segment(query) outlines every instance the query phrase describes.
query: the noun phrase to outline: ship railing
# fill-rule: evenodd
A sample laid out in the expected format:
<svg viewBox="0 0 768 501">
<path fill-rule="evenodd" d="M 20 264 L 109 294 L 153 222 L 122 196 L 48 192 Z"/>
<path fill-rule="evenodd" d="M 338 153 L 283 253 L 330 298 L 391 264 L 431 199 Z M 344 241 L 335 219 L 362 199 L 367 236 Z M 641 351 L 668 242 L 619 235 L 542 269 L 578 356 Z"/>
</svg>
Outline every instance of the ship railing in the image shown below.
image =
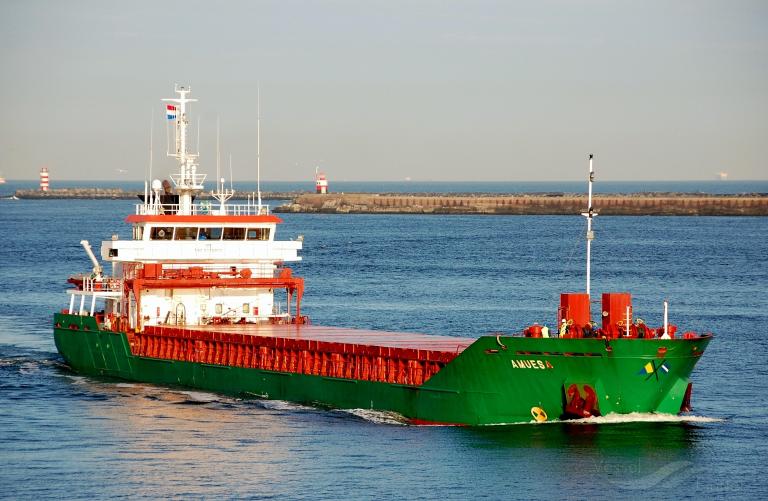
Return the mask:
<svg viewBox="0 0 768 501">
<path fill-rule="evenodd" d="M 109 292 L 121 293 L 123 289 L 123 280 L 106 277 L 99 280 L 93 277 L 84 277 L 81 291 L 88 293 Z"/>
<path fill-rule="evenodd" d="M 84 316 L 94 316 L 96 312 L 96 299 L 118 301 L 122 296 L 124 284 L 123 280 L 109 277 L 103 277 L 99 279 L 87 275 L 77 289 L 68 289 L 67 292 L 70 296 L 70 300 L 69 307 L 66 311 L 70 314 Z M 75 299 L 76 295 L 80 297 L 79 308 L 75 309 Z M 90 307 L 87 307 L 85 303 L 86 296 L 90 296 Z"/>
<path fill-rule="evenodd" d="M 190 174 L 188 173 L 183 177 L 177 174 L 172 174 L 170 177 L 174 182 L 177 187 L 183 187 L 193 189 L 202 189 L 204 181 L 207 175 L 205 174 Z"/>
<path fill-rule="evenodd" d="M 284 268 L 278 267 L 271 263 L 250 263 L 233 268 L 230 266 L 204 266 L 204 273 L 209 274 L 217 274 L 222 277 L 239 277 L 246 268 L 250 270 L 250 276 L 254 278 L 280 278 Z M 198 265 L 186 263 L 178 263 L 165 265 L 164 264 L 161 278 L 176 278 L 180 276 L 185 276 L 188 272 L 190 267 Z"/>
<path fill-rule="evenodd" d="M 192 205 L 191 210 L 191 215 L 211 215 L 234 216 L 269 215 L 269 206 L 265 204 L 259 205 L 254 203 L 240 204 L 224 204 L 223 206 L 217 202 L 211 201 L 203 201 Z M 135 211 L 136 215 L 170 215 L 177 214 L 180 209 L 180 204 L 137 204 Z"/>
</svg>

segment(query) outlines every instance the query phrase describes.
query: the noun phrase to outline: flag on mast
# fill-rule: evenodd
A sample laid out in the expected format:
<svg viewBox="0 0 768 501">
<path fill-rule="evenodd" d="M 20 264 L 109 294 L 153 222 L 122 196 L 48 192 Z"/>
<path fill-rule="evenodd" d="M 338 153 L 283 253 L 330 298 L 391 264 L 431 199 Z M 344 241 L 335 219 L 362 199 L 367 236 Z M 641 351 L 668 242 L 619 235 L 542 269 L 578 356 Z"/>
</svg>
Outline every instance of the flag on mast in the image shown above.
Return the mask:
<svg viewBox="0 0 768 501">
<path fill-rule="evenodd" d="M 176 118 L 176 106 L 174 105 L 168 105 L 166 106 L 167 110 L 167 118 L 168 120 L 172 120 Z"/>
</svg>

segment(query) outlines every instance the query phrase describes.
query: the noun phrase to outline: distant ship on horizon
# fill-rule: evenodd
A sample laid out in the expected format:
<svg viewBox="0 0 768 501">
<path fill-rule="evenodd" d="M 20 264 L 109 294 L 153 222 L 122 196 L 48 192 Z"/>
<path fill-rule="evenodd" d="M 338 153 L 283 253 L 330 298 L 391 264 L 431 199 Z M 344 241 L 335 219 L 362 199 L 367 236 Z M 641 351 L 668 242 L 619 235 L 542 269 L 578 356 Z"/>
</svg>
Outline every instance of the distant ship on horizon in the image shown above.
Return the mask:
<svg viewBox="0 0 768 501">
<path fill-rule="evenodd" d="M 717 174 L 717 179 L 721 181 L 726 181 L 728 178 L 728 172 L 727 172 L 722 171 Z"/>
</svg>

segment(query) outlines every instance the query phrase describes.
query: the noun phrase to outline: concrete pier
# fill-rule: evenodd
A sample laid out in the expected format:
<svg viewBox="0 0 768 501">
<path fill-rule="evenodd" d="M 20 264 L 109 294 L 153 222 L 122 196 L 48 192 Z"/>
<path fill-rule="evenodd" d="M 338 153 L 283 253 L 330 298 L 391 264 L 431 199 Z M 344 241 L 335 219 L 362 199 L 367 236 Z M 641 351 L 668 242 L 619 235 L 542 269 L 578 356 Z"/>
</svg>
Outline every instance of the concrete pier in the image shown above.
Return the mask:
<svg viewBox="0 0 768 501">
<path fill-rule="evenodd" d="M 578 214 L 586 210 L 586 196 L 571 194 L 460 195 L 350 194 L 302 194 L 293 199 L 292 203 L 278 208 L 274 212 L 386 214 L 487 214 L 510 215 L 569 215 Z M 604 215 L 678 215 L 701 216 L 768 216 L 768 194 L 725 195 L 660 193 L 643 193 L 636 194 L 595 195 L 593 204 L 596 211 Z"/>
<path fill-rule="evenodd" d="M 136 200 L 143 192 L 127 190 L 127 191 L 120 188 L 57 188 L 44 192 L 40 190 L 17 190 L 14 195 L 20 199 L 131 199 Z M 301 193 L 295 192 L 262 192 L 262 200 L 283 200 L 292 199 Z M 249 192 L 236 192 L 233 200 L 244 200 L 253 194 Z M 199 200 L 211 200 L 210 193 L 202 193 L 196 198 Z"/>
<path fill-rule="evenodd" d="M 292 200 L 289 204 L 275 208 L 274 212 L 361 214 L 487 214 L 510 215 L 569 215 L 581 213 L 586 209 L 586 196 L 578 194 L 548 193 L 520 194 L 417 194 L 385 193 L 319 194 L 295 192 L 262 192 L 262 200 Z M 594 207 L 600 214 L 611 215 L 768 216 L 768 193 L 728 195 L 674 193 L 636 193 L 632 194 L 607 194 L 594 196 Z M 16 190 L 16 196 L 21 199 L 138 199 L 139 192 L 123 190 L 119 188 L 60 188 L 44 192 L 37 190 Z M 251 193 L 236 193 L 235 199 L 244 199 Z M 211 199 L 208 193 L 201 193 L 197 200 Z"/>
</svg>

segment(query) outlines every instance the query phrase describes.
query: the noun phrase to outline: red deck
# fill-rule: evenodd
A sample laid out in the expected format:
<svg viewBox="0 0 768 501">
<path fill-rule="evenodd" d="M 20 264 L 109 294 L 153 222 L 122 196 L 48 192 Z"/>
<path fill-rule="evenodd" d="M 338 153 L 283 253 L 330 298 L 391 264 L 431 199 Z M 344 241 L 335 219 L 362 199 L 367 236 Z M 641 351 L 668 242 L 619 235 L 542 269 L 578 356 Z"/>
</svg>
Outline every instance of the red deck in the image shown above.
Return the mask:
<svg viewBox="0 0 768 501">
<path fill-rule="evenodd" d="M 334 377 L 414 385 L 421 385 L 475 341 L 475 339 L 419 334 L 304 325 L 211 325 L 187 327 L 167 326 L 147 326 L 142 333 L 129 334 L 131 350 L 134 355 L 165 359 Z"/>
<path fill-rule="evenodd" d="M 378 347 L 396 348 L 445 352 L 457 354 L 473 343 L 477 339 L 422 334 L 418 333 L 394 332 L 359 329 L 308 325 L 214 325 L 186 327 L 187 330 L 279 338 Z"/>
</svg>

